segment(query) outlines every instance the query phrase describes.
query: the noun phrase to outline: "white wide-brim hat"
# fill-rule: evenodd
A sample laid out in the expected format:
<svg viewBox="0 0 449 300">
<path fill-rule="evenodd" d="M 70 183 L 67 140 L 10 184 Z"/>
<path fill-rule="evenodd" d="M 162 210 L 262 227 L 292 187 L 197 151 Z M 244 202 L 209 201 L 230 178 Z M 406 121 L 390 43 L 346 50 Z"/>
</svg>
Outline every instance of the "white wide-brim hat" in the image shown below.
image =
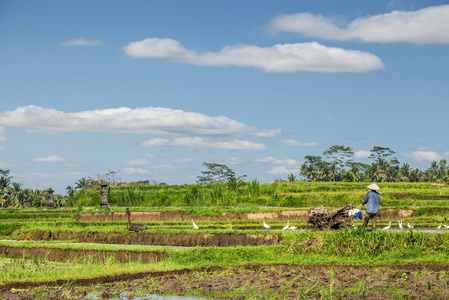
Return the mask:
<svg viewBox="0 0 449 300">
<path fill-rule="evenodd" d="M 369 185 L 366 187 L 372 190 L 380 190 L 379 186 L 375 183 L 373 183 Z"/>
</svg>

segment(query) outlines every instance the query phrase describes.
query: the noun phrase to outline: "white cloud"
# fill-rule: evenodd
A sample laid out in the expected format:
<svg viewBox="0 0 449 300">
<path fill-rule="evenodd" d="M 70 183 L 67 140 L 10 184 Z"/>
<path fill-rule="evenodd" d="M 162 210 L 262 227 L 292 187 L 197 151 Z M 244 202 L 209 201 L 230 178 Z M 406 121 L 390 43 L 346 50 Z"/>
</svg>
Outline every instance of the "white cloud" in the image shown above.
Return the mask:
<svg viewBox="0 0 449 300">
<path fill-rule="evenodd" d="M 7 169 L 11 167 L 11 165 L 5 162 L 1 162 L 0 160 L 0 168 L 5 169 Z"/>
<path fill-rule="evenodd" d="M 6 128 L 2 126 L 0 126 L 0 142 L 3 142 L 7 140 L 5 136 L 4 135 L 6 131 Z M 1 151 L 1 147 L 0 149 Z"/>
<path fill-rule="evenodd" d="M 32 159 L 32 161 L 40 162 L 57 163 L 66 163 L 66 159 L 63 158 L 55 155 L 52 156 L 39 158 Z"/>
<path fill-rule="evenodd" d="M 231 136 L 254 135 L 266 134 L 267 130 L 261 130 L 223 116 L 211 117 L 203 114 L 159 107 L 137 108 L 133 109 L 124 107 L 118 108 L 99 110 L 84 111 L 73 113 L 66 113 L 58 110 L 29 105 L 30 106 L 19 107 L 14 110 L 0 113 L 0 125 L 26 128 L 27 132 L 32 133 L 36 132 L 49 133 L 88 132 L 97 132 L 156 135 L 198 135 Z"/>
<path fill-rule="evenodd" d="M 274 130 L 261 130 L 261 131 L 254 134 L 254 136 L 264 138 L 272 138 L 277 137 L 282 135 L 282 130 L 280 129 L 276 129 Z"/>
<path fill-rule="evenodd" d="M 189 163 L 193 161 L 193 159 L 184 157 L 176 157 L 172 159 L 172 162 L 178 164 L 184 164 Z"/>
<path fill-rule="evenodd" d="M 149 161 L 144 158 L 140 158 L 136 159 L 128 161 L 126 160 L 124 161 L 125 165 L 130 166 L 141 166 L 148 165 L 149 163 Z"/>
<path fill-rule="evenodd" d="M 258 163 L 268 163 L 277 165 L 292 166 L 299 166 L 300 164 L 300 162 L 296 160 L 292 159 L 285 159 L 283 160 L 277 159 L 273 157 L 265 157 L 267 158 L 256 159 L 255 162 Z"/>
<path fill-rule="evenodd" d="M 285 139 L 278 142 L 283 146 L 302 147 L 311 147 L 320 146 L 320 144 L 316 142 L 302 142 L 292 139 Z"/>
<path fill-rule="evenodd" d="M 405 156 L 411 159 L 418 161 L 424 162 L 437 161 L 442 159 L 443 157 L 438 153 L 437 152 L 425 149 L 419 149 L 412 151 L 409 153 L 401 153 Z"/>
<path fill-rule="evenodd" d="M 164 139 L 153 139 L 147 140 L 142 143 L 142 146 L 153 147 L 177 147 L 200 148 L 213 148 L 218 149 L 241 150 L 262 150 L 266 148 L 265 144 L 247 141 L 239 140 L 225 141 L 209 140 L 198 137 L 183 137 L 179 138 L 176 138 L 172 140 Z"/>
<path fill-rule="evenodd" d="M 267 72 L 290 72 L 303 71 L 333 73 L 340 72 L 365 72 L 384 69 L 382 61 L 374 54 L 353 50 L 346 50 L 341 48 L 329 47 L 316 43 L 277 44 L 271 47 L 260 47 L 252 45 L 245 45 L 225 46 L 218 52 L 210 52 L 200 53 L 185 49 L 178 41 L 168 38 L 148 38 L 143 40 L 130 43 L 122 49 L 132 58 L 155 58 L 166 59 L 174 62 L 190 64 L 201 66 L 212 66 L 221 67 L 228 66 L 251 67 L 261 69 Z"/>
<path fill-rule="evenodd" d="M 152 165 L 151 168 L 154 169 L 177 169 L 178 167 L 173 165 L 169 163 L 159 163 L 161 164 Z"/>
<path fill-rule="evenodd" d="M 273 167 L 272 169 L 268 171 L 268 173 L 273 174 L 287 174 L 294 173 L 292 174 L 298 173 L 298 168 L 294 168 L 288 169 L 284 166 L 276 166 L 278 167 Z"/>
<path fill-rule="evenodd" d="M 150 173 L 148 172 L 150 171 L 143 169 L 139 168 L 127 167 L 124 169 L 125 174 L 130 175 L 139 174 L 141 175 Z"/>
<path fill-rule="evenodd" d="M 97 39 L 91 40 L 87 40 L 83 38 L 79 38 L 79 39 L 72 40 L 68 40 L 61 43 L 60 44 L 61 47 L 82 46 L 99 46 L 103 45 L 103 41 Z"/>
<path fill-rule="evenodd" d="M 306 36 L 325 39 L 345 41 L 350 40 L 355 40 L 365 42 L 394 43 L 406 42 L 418 44 L 441 43 L 449 43 L 449 5 L 438 6 L 430 7 L 415 11 L 394 11 L 390 13 L 361 17 L 356 19 L 343 28 L 338 27 L 335 18 L 331 18 L 307 13 L 301 13 L 290 15 L 281 15 L 275 18 L 269 23 L 268 27 L 272 32 L 286 31 L 298 33 Z"/>
<path fill-rule="evenodd" d="M 371 154 L 371 152 L 367 150 L 359 150 L 354 152 L 354 157 L 357 158 L 368 158 Z"/>
<path fill-rule="evenodd" d="M 225 160 L 225 163 L 230 165 L 240 165 L 244 163 L 243 159 L 239 158 L 229 158 Z"/>
</svg>

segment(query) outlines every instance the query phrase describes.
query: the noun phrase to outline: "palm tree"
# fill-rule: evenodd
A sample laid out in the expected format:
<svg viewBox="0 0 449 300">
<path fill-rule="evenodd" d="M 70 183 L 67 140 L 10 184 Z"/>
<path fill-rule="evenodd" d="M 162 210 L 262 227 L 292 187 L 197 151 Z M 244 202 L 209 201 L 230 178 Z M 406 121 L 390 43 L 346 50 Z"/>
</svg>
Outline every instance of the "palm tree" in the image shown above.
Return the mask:
<svg viewBox="0 0 449 300">
<path fill-rule="evenodd" d="M 9 174 L 10 170 L 6 170 L 0 169 L 0 201 L 3 208 L 5 203 L 6 204 L 7 199 L 6 196 L 6 190 L 5 190 L 9 185 L 12 177 L 9 176 Z"/>
<path fill-rule="evenodd" d="M 404 163 L 401 167 L 400 170 L 401 174 L 408 179 L 409 177 L 410 169 L 410 165 L 408 163 Z"/>
<path fill-rule="evenodd" d="M 418 182 L 420 179 L 420 173 L 421 171 L 417 168 L 415 169 L 414 169 L 410 172 L 409 177 L 409 181 L 412 182 Z"/>
<path fill-rule="evenodd" d="M 12 185 L 11 192 L 12 200 L 11 202 L 15 204 L 15 206 L 19 207 L 23 207 L 23 194 L 21 194 L 21 187 L 22 185 L 23 184 L 14 182 L 10 185 Z"/>
<path fill-rule="evenodd" d="M 332 176 L 332 181 L 336 182 L 335 181 L 335 177 L 340 175 L 340 171 L 337 165 L 335 164 L 330 164 L 329 167 L 329 174 L 331 178 Z"/>
<path fill-rule="evenodd" d="M 362 163 L 354 162 L 349 162 L 348 164 L 350 168 L 350 170 L 349 170 L 354 176 L 354 180 L 357 182 L 361 181 L 362 176 L 361 173 L 363 170 L 362 165 L 363 165 Z"/>
<path fill-rule="evenodd" d="M 291 172 L 288 176 L 288 181 L 291 182 L 295 182 L 296 180 L 296 175 L 295 175 L 292 173 Z"/>
<path fill-rule="evenodd" d="M 383 170 L 379 168 L 379 167 L 377 164 L 373 163 L 369 168 L 367 174 L 370 180 L 375 182 L 379 182 L 382 181 L 383 177 Z"/>
<path fill-rule="evenodd" d="M 388 182 L 396 182 L 398 177 L 398 171 L 394 166 L 390 166 L 386 169 L 385 174 L 385 180 Z"/>
<path fill-rule="evenodd" d="M 300 175 L 305 177 L 310 180 L 315 181 L 316 181 L 317 176 L 316 171 L 314 166 L 308 165 L 304 163 L 304 164 L 301 165 L 300 170 Z"/>
<path fill-rule="evenodd" d="M 89 189 L 93 187 L 94 185 L 94 181 L 90 177 L 88 178 L 83 178 L 79 179 L 76 183 L 75 189 Z"/>
</svg>

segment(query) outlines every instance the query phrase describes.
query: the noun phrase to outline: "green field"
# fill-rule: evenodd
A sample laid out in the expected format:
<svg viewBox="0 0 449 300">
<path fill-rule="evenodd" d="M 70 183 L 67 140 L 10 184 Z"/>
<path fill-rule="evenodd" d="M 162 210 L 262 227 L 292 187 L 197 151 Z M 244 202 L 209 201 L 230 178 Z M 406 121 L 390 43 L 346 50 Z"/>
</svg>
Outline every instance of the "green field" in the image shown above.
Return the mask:
<svg viewBox="0 0 449 300">
<path fill-rule="evenodd" d="M 304 268 L 334 266 L 335 270 L 351 266 L 355 273 L 338 280 L 342 282 L 357 273 L 356 269 L 369 267 L 388 268 L 385 272 L 391 275 L 381 288 L 401 289 L 402 280 L 396 280 L 396 268 L 410 266 L 419 269 L 411 281 L 404 284 L 416 285 L 423 271 L 441 278 L 444 288 L 439 284 L 416 290 L 418 294 L 444 295 L 449 294 L 446 275 L 449 271 L 449 233 L 445 229 L 435 230 L 440 223 L 447 224 L 449 216 L 449 186 L 428 183 L 386 183 L 381 185 L 381 201 L 379 227 L 385 226 L 392 220 L 392 229 L 371 231 L 360 229 L 362 221 L 353 221 L 354 228 L 337 231 L 312 231 L 301 213 L 319 205 L 329 208 L 341 207 L 349 203 L 359 204 L 367 190 L 362 183 L 296 183 L 259 184 L 258 193 L 250 194 L 247 186 L 232 192 L 223 186 L 220 201 L 212 202 L 214 187 L 201 187 L 196 198 L 197 203 L 182 203 L 191 192 L 192 186 L 165 186 L 135 189 L 122 187 L 109 189 L 108 198 L 111 210 L 98 210 L 98 204 L 61 209 L 0 209 L 0 228 L 1 270 L 0 287 L 3 297 L 12 291 L 19 295 L 47 295 L 58 293 L 52 287 L 63 282 L 67 283 L 65 299 L 74 299 L 76 292 L 87 284 L 77 283 L 80 279 L 87 280 L 93 284 L 101 278 L 127 278 L 135 273 L 144 278 L 153 278 L 152 287 L 140 287 L 139 293 L 179 294 L 231 300 L 240 287 L 210 290 L 202 288 L 198 293 L 181 293 L 178 288 L 155 288 L 164 275 L 148 275 L 157 272 L 194 272 L 192 276 L 211 278 L 210 268 L 235 268 L 233 272 L 244 266 L 271 269 L 285 264 L 293 268 L 293 275 L 305 274 Z M 329 289 L 319 278 L 307 285 L 285 284 L 285 278 L 281 280 L 282 289 L 265 289 L 261 295 L 257 292 L 262 287 L 248 283 L 248 299 L 270 299 L 270 295 L 276 298 L 295 299 L 352 295 L 353 297 L 374 295 L 373 286 L 367 281 L 359 288 L 353 281 Z M 147 225 L 147 230 L 136 232 L 127 230 L 128 222 L 124 218 L 128 200 L 135 204 L 129 206 L 133 222 Z M 399 230 L 395 216 L 406 211 L 403 223 L 413 225 L 413 230 Z M 294 231 L 282 231 L 287 221 L 299 228 Z M 38 292 L 30 282 L 37 282 L 49 289 Z M 223 205 L 229 195 L 233 196 L 236 203 Z M 222 279 L 229 278 L 224 275 L 227 269 L 216 269 Z M 271 225 L 271 229 L 265 230 L 262 226 L 262 219 Z M 162 199 L 173 206 L 157 206 Z M 406 298 L 412 294 L 396 292 L 400 297 Z M 192 218 L 201 229 L 192 229 Z M 327 273 L 328 281 L 338 275 Z M 73 297 L 67 294 L 70 289 Z"/>
</svg>

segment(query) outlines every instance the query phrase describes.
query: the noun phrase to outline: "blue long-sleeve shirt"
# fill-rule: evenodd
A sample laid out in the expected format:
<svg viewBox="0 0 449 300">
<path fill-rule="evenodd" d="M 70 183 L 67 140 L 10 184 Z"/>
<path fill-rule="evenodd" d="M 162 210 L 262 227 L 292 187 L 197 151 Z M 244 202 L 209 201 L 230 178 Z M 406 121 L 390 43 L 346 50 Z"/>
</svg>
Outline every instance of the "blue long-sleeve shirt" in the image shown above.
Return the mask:
<svg viewBox="0 0 449 300">
<path fill-rule="evenodd" d="M 380 200 L 380 196 L 378 193 L 374 191 L 371 191 L 367 193 L 362 203 L 363 204 L 367 204 L 366 208 L 366 212 L 368 213 L 372 213 L 377 214 Z"/>
</svg>

